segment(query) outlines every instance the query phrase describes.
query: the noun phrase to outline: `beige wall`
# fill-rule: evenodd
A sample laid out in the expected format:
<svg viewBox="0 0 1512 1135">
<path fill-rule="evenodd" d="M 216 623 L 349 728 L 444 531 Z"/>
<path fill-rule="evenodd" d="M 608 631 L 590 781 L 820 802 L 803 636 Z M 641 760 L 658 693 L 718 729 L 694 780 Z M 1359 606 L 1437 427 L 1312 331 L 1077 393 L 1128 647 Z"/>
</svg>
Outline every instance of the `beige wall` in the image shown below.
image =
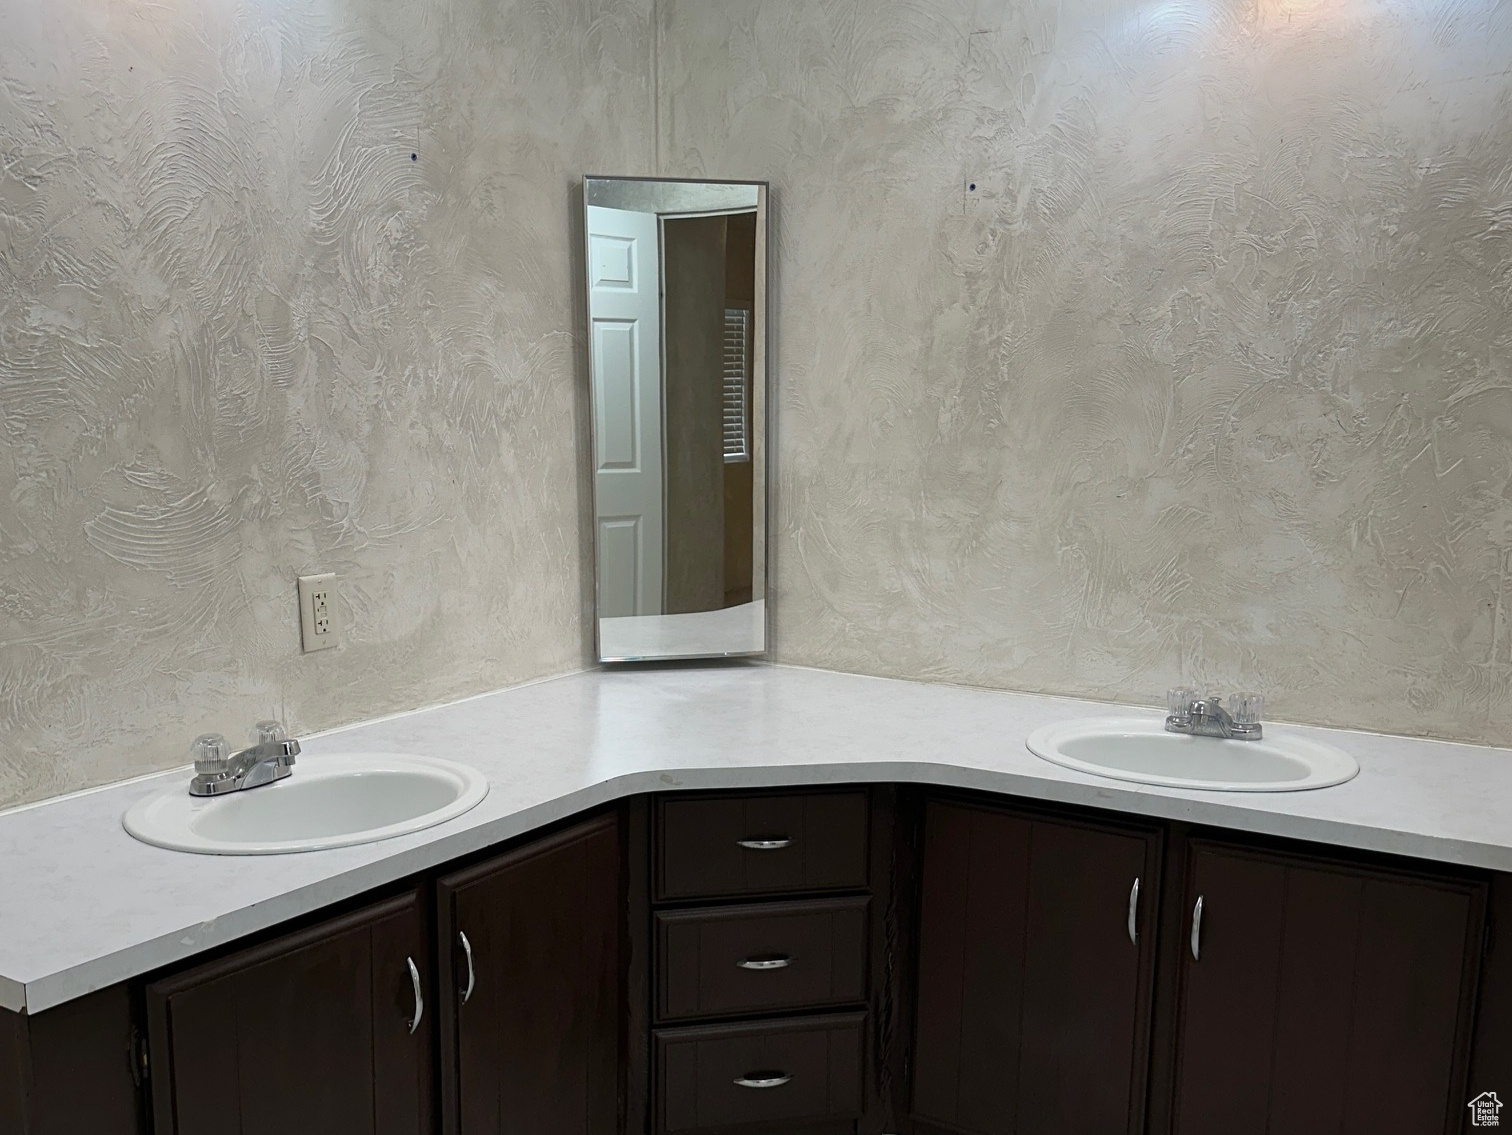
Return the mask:
<svg viewBox="0 0 1512 1135">
<path fill-rule="evenodd" d="M 1263 688 L 1277 718 L 1512 743 L 1512 86 L 1512 7 L 1483 0 L 1051 0 L 982 4 L 951 0 L 663 0 L 660 66 L 661 173 L 771 179 L 776 187 L 777 641 L 786 662 L 1151 703 L 1178 680 Z"/>
<path fill-rule="evenodd" d="M 1509 743 L 1512 655 L 1512 9 L 1488 3 L 1261 2 L 661 0 L 661 173 L 773 179 L 776 185 L 777 643 L 785 661 L 1148 702 L 1177 679 L 1261 686 L 1282 718 Z M 300 732 L 494 687 L 584 663 L 585 469 L 571 187 L 581 172 L 652 173 L 651 1 L 254 4 L 0 1 L 0 806 L 181 762 L 191 735 L 279 712 Z M 349 638 L 344 650 L 300 656 L 292 577 L 309 569 L 340 571 Z"/>
<path fill-rule="evenodd" d="M 584 488 L 573 184 L 586 169 L 652 173 L 651 1 L 343 0 L 271 5 L 248 1 L 0 0 L 0 747 L 0 806 L 183 762 L 192 736 L 213 727 L 240 739 L 257 716 L 281 713 L 300 732 L 463 695 L 584 664 Z M 344 650 L 300 656 L 293 577 L 308 570 L 338 571 L 348 623 Z"/>
</svg>

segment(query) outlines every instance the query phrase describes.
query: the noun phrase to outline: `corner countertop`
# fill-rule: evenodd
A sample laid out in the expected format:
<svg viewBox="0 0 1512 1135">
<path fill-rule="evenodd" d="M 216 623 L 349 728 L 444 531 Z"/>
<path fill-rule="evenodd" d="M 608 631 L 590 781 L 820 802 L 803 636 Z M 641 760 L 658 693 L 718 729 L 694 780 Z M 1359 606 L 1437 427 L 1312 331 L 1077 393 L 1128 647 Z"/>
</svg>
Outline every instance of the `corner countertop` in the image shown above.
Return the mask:
<svg viewBox="0 0 1512 1135">
<path fill-rule="evenodd" d="M 1190 792 L 1105 779 L 1044 762 L 1025 749 L 1027 734 L 1045 723 L 1121 712 L 1105 704 L 857 676 L 772 665 L 589 671 L 325 734 L 305 741 L 301 762 L 318 762 L 324 754 L 376 751 L 417 753 L 463 761 L 489 776 L 491 793 L 463 817 L 412 835 L 357 847 L 281 856 L 223 857 L 184 854 L 143 845 L 124 832 L 119 817 L 136 800 L 188 775 L 181 770 L 0 813 L 0 1007 L 35 1013 L 472 853 L 601 803 L 647 791 L 895 781 L 967 788 L 1512 872 L 1512 751 L 1342 731 L 1267 725 L 1331 742 L 1358 758 L 1361 774 L 1343 785 L 1316 791 L 1273 793 Z"/>
</svg>

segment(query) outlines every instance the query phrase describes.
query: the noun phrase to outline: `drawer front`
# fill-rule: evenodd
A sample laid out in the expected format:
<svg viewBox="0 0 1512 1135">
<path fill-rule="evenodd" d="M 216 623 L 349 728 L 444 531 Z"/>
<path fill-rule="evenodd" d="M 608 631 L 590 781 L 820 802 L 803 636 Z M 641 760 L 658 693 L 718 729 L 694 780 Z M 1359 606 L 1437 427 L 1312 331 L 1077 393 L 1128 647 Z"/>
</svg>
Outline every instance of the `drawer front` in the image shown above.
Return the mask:
<svg viewBox="0 0 1512 1135">
<path fill-rule="evenodd" d="M 655 1033 L 657 1072 L 657 1133 L 702 1132 L 763 1125 L 796 1125 L 853 1119 L 863 1111 L 864 1042 L 866 1014 L 858 1013 L 773 1022 L 660 1030 Z"/>
<path fill-rule="evenodd" d="M 869 898 L 859 897 L 682 911 L 663 911 L 656 915 L 658 958 L 658 1013 L 663 1020 L 820 1007 L 865 1001 L 866 995 Z"/>
<path fill-rule="evenodd" d="M 658 801 L 658 842 L 656 862 L 656 893 L 660 901 L 866 887 L 868 871 L 869 793 L 861 791 L 727 797 L 661 797 Z"/>
</svg>

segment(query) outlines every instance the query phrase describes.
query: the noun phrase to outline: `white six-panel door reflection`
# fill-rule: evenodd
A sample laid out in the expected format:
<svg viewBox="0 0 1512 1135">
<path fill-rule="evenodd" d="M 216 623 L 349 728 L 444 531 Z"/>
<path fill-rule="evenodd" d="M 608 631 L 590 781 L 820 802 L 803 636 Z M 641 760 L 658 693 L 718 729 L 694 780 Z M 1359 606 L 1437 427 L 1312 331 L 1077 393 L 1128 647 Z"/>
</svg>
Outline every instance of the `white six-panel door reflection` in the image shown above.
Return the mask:
<svg viewBox="0 0 1512 1135">
<path fill-rule="evenodd" d="M 663 603 L 663 463 L 660 334 L 659 232 L 657 215 L 591 206 L 587 206 L 590 292 L 591 364 L 595 408 L 594 453 L 597 516 L 599 617 L 661 614 Z"/>
</svg>

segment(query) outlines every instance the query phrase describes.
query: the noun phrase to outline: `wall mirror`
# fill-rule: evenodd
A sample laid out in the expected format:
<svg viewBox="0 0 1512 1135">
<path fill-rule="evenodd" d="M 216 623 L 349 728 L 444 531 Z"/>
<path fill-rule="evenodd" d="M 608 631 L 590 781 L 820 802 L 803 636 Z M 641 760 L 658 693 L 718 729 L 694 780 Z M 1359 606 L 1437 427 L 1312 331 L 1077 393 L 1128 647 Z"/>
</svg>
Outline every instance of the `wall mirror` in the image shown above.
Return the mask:
<svg viewBox="0 0 1512 1135">
<path fill-rule="evenodd" d="M 602 662 L 757 655 L 766 652 L 766 376 L 767 186 L 763 184 L 589 177 L 585 182 L 586 281 L 591 379 L 597 654 Z"/>
</svg>

